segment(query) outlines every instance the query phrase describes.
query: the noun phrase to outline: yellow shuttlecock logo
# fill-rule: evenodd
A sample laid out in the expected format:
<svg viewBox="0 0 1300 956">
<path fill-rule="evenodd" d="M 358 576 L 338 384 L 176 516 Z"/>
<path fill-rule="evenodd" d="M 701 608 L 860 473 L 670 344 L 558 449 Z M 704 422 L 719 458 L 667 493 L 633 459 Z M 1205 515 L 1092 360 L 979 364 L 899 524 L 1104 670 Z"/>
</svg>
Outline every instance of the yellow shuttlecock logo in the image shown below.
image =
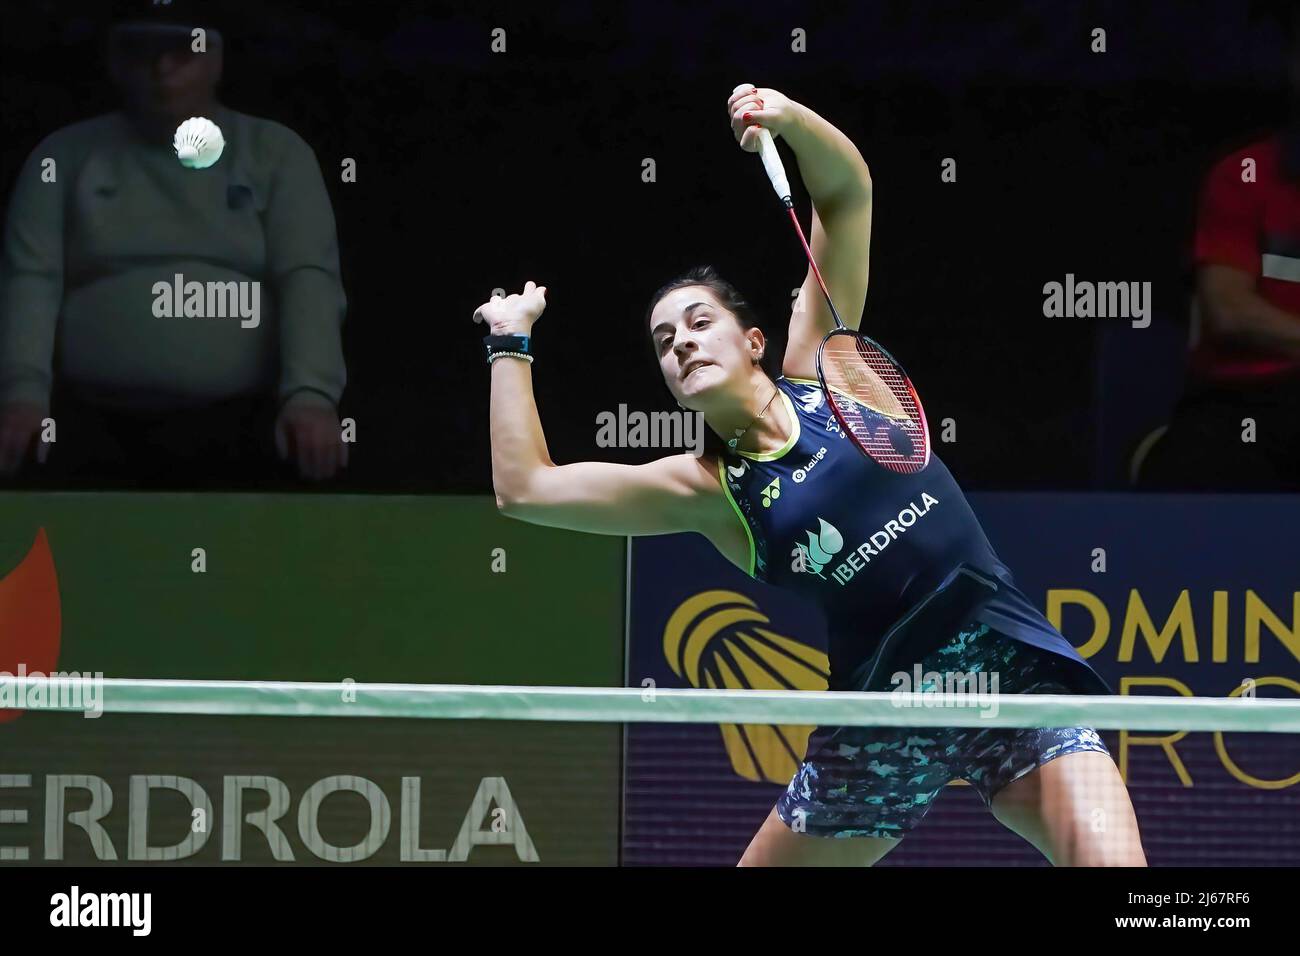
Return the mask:
<svg viewBox="0 0 1300 956">
<path fill-rule="evenodd" d="M 664 630 L 664 654 L 674 673 L 695 687 L 768 690 L 825 690 L 828 685 L 828 661 L 826 653 L 769 629 L 770 620 L 750 598 L 738 592 L 711 589 L 688 598 L 672 614 Z M 804 755 L 812 725 L 749 725 L 719 724 L 726 750 L 737 775 L 749 780 L 787 784 Z"/>
</svg>

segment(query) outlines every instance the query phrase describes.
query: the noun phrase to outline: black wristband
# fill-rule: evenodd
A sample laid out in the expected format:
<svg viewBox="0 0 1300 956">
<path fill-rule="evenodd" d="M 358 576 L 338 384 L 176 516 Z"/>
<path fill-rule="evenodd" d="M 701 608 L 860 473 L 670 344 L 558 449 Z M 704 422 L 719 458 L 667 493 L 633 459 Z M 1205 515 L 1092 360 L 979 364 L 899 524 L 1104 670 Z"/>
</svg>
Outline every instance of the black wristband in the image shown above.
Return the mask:
<svg viewBox="0 0 1300 956">
<path fill-rule="evenodd" d="M 525 335 L 494 335 L 490 334 L 484 337 L 484 342 L 486 358 L 490 365 L 493 355 L 505 352 L 528 355 L 532 354 L 530 346 L 530 337 Z"/>
</svg>

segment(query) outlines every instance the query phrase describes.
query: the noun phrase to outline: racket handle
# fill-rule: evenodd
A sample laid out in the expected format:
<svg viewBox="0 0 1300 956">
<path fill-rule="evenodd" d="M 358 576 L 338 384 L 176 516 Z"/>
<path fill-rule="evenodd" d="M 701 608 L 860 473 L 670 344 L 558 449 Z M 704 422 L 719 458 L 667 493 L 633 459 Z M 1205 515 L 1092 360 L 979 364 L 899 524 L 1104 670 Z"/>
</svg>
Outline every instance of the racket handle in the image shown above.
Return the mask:
<svg viewBox="0 0 1300 956">
<path fill-rule="evenodd" d="M 788 205 L 791 201 L 791 191 L 784 167 L 775 145 L 772 135 L 766 128 L 760 128 L 758 136 L 760 157 L 766 172 L 779 198 Z"/>
</svg>

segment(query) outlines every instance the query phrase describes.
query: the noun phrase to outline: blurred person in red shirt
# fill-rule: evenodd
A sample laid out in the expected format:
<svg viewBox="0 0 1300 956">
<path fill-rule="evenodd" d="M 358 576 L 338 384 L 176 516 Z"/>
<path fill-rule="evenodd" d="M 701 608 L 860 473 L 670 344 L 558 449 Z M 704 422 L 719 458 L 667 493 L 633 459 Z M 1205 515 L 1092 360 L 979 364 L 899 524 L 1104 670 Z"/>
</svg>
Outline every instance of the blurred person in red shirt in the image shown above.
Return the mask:
<svg viewBox="0 0 1300 956">
<path fill-rule="evenodd" d="M 1300 13 L 1291 13 L 1289 69 L 1292 119 L 1285 128 L 1224 157 L 1209 171 L 1201 195 L 1195 236 L 1196 306 L 1200 319 L 1200 337 L 1189 356 L 1188 388 L 1163 436 L 1143 464 L 1138 484 L 1148 488 L 1206 491 L 1291 491 L 1300 489 L 1300 41 Z"/>
</svg>

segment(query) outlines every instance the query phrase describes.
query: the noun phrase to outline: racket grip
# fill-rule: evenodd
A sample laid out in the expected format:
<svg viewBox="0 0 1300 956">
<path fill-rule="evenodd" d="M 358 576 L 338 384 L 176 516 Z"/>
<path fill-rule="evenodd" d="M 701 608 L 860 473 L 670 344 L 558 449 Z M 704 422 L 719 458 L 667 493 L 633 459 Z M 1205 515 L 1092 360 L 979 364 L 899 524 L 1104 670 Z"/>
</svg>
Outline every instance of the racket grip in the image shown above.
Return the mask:
<svg viewBox="0 0 1300 956">
<path fill-rule="evenodd" d="M 759 153 L 765 170 L 778 196 L 782 201 L 787 203 L 791 201 L 791 191 L 782 161 L 777 150 L 771 133 L 766 128 L 760 128 L 758 137 L 759 143 Z"/>
</svg>

